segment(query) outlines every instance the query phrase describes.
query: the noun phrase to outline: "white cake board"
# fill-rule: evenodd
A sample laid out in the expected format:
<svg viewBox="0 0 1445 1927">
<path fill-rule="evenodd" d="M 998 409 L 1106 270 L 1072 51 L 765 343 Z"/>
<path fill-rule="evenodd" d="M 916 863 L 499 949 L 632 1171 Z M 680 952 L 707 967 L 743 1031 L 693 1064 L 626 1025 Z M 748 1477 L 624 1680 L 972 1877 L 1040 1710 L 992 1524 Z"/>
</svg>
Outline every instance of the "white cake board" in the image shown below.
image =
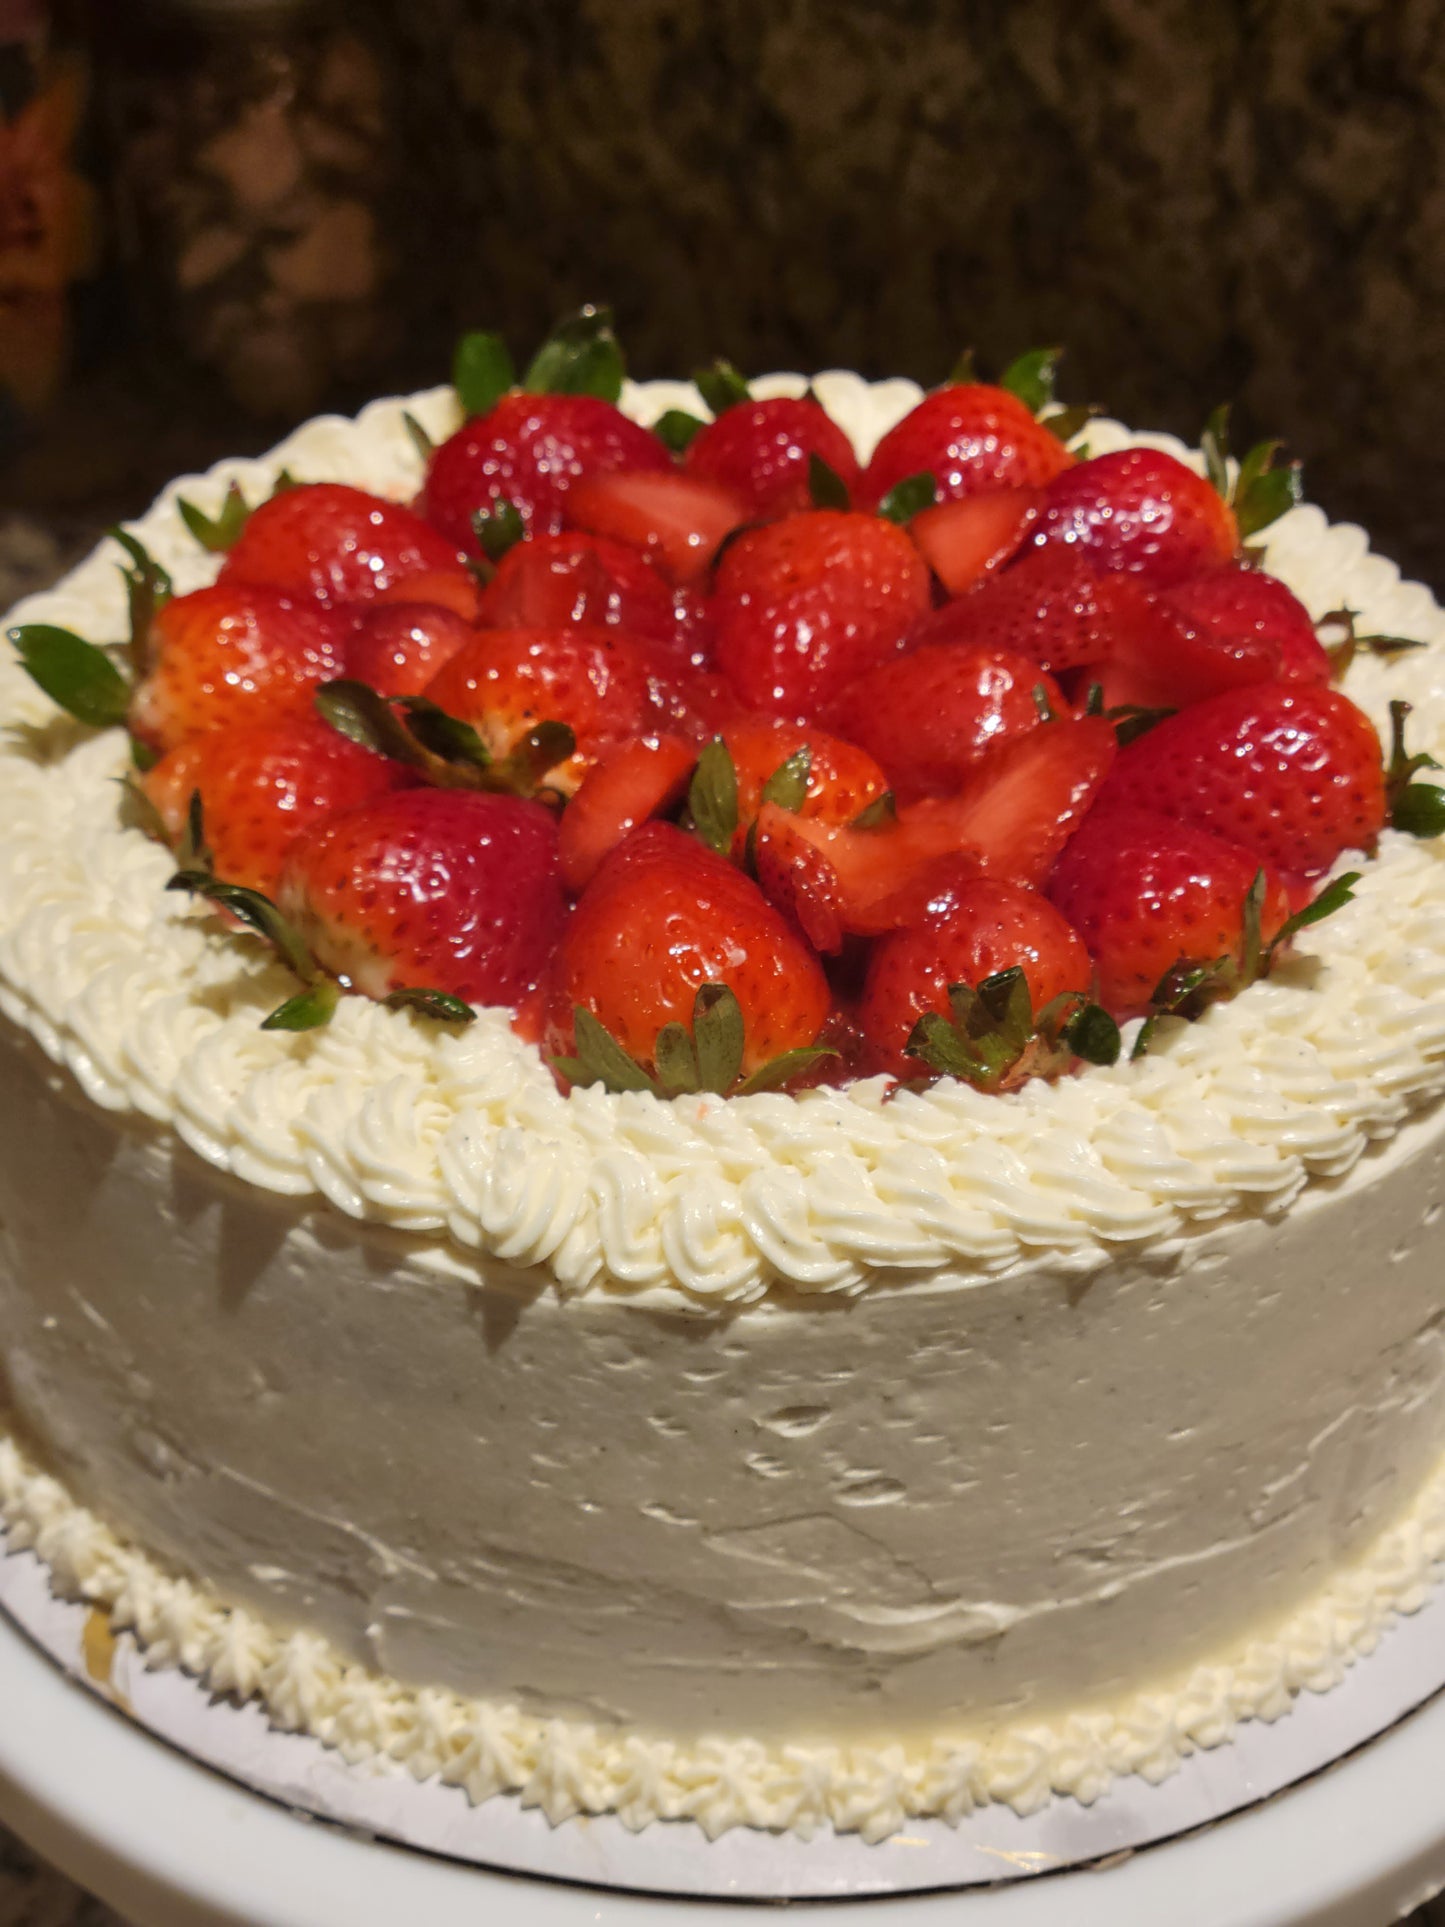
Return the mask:
<svg viewBox="0 0 1445 1927">
<path fill-rule="evenodd" d="M 958 1827 L 920 1820 L 887 1842 L 870 1846 L 852 1835 L 821 1835 L 810 1841 L 737 1829 L 710 1843 L 692 1822 L 660 1823 L 633 1834 L 612 1817 L 574 1819 L 556 1828 L 508 1796 L 471 1806 L 459 1789 L 419 1783 L 382 1761 L 351 1767 L 313 1739 L 274 1732 L 257 1706 L 214 1701 L 195 1681 L 175 1670 L 147 1671 L 130 1640 L 95 1639 L 97 1619 L 87 1607 L 53 1598 L 44 1568 L 33 1554 L 0 1552 L 0 1602 L 20 1628 L 89 1693 L 78 1694 L 0 1619 L 6 1663 L 31 1678 L 39 1707 L 49 1684 L 49 1711 L 27 1725 L 0 1672 L 0 1777 L 24 1787 L 26 1762 L 54 1750 L 56 1708 L 78 1706 L 141 1743 L 143 1757 L 172 1775 L 183 1763 L 105 1714 L 100 1695 L 151 1734 L 284 1806 L 458 1861 L 602 1886 L 673 1896 L 829 1900 L 1023 1882 L 1198 1829 L 1306 1779 L 1390 1728 L 1445 1686 L 1445 1592 L 1438 1591 L 1418 1614 L 1395 1623 L 1378 1648 L 1327 1695 L 1303 1694 L 1289 1716 L 1271 1725 L 1245 1722 L 1232 1745 L 1196 1755 L 1160 1787 L 1122 1779 L 1090 1808 L 1059 1798 L 1028 1818 L 996 1805 L 982 1808 Z M 1439 1835 L 1439 1878 L 1445 1884 L 1445 1742 L 1428 1770 Z M 1429 1709 L 1429 1718 L 1445 1736 L 1444 1698 Z M 278 1820 L 277 1810 L 241 1801 Z M 1236 1927 L 1244 1916 L 1214 1916 Z"/>
</svg>

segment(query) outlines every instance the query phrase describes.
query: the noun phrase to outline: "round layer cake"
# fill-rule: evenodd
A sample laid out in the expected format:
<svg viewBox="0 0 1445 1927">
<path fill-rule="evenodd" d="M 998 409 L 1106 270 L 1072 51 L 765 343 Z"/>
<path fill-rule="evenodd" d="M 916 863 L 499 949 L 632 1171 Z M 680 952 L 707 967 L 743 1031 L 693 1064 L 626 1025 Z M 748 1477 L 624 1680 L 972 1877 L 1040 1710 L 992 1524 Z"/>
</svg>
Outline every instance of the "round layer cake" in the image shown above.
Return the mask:
<svg viewBox="0 0 1445 1927">
<path fill-rule="evenodd" d="M 10 826 L 0 864 L 0 977 L 9 1097 L 0 1120 L 0 1398 L 14 1441 L 0 1448 L 0 1501 L 12 1545 L 37 1544 L 62 1584 L 113 1607 L 151 1651 L 358 1755 L 374 1749 L 484 1795 L 519 1788 L 552 1811 L 885 1833 L 907 1816 L 1098 1793 L 1115 1772 L 1159 1773 L 1305 1686 L 1326 1688 L 1394 1611 L 1416 1606 L 1445 1543 L 1445 1123 L 1445 877 L 1439 845 L 1387 831 L 1348 903 L 1269 977 L 1134 1060 L 995 1096 L 950 1080 L 902 1091 L 886 1080 L 737 1098 L 561 1090 L 539 1053 L 494 1010 L 453 1036 L 417 1015 L 347 998 L 324 1032 L 262 1032 L 258 1022 L 293 986 L 277 963 L 164 890 L 173 861 L 124 819 L 122 736 L 79 732 L 7 661 L 0 785 Z M 1445 754 L 1445 620 L 1359 536 L 1298 506 L 1269 530 L 1266 561 L 1311 607 L 1433 645 L 1386 662 L 1361 653 L 1345 686 L 1383 729 L 1392 698 L 1411 702 L 1414 745 Z M 229 481 L 344 480 L 408 499 L 422 472 L 403 414 L 446 433 L 456 405 L 449 389 L 309 424 L 272 455 L 169 490 L 136 530 L 185 590 L 215 571 L 180 522 L 177 493 L 218 509 Z M 104 639 L 122 626 L 117 552 L 107 548 L 17 615 Z M 919 398 L 913 385 L 825 374 L 814 387 L 863 455 Z M 626 411 L 649 423 L 693 391 L 661 382 L 627 390 Z M 1091 423 L 1091 448 L 1175 443 Z"/>
</svg>

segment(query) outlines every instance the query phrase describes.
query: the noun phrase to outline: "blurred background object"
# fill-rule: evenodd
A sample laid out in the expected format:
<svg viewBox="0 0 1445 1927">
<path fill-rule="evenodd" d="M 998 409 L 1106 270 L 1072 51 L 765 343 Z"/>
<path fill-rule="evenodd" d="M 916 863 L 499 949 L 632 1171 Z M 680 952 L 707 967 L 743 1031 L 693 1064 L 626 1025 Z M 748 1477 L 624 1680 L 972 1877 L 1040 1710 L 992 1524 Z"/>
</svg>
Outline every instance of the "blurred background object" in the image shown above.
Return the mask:
<svg viewBox="0 0 1445 1927">
<path fill-rule="evenodd" d="M 580 299 L 611 301 L 635 374 L 677 374 L 720 352 L 749 370 L 835 365 L 940 380 L 966 342 L 995 367 L 1029 344 L 1067 343 L 1066 394 L 1193 438 L 1216 399 L 1236 398 L 1240 433 L 1280 434 L 1306 462 L 1307 490 L 1334 515 L 1361 520 L 1409 570 L 1445 587 L 1435 540 L 1445 504 L 1445 388 L 1435 377 L 1445 326 L 1445 0 L 1337 0 L 1316 9 L 1186 0 L 1024 0 L 966 8 L 946 0 L 350 0 L 0 0 L 0 38 L 50 43 L 93 75 L 77 173 L 58 110 L 45 148 L 50 272 L 106 319 L 77 329 L 73 375 L 0 465 L 0 508 L 42 510 L 63 541 L 107 515 L 140 508 L 170 472 L 264 445 L 301 414 L 441 378 L 456 331 L 485 323 L 527 345 Z M 99 273 L 80 283 L 86 175 L 104 192 Z M 0 183 L 26 178 L 13 157 L 37 141 L 6 91 Z M 0 236 L 14 230 L 14 185 L 0 187 Z"/>
</svg>

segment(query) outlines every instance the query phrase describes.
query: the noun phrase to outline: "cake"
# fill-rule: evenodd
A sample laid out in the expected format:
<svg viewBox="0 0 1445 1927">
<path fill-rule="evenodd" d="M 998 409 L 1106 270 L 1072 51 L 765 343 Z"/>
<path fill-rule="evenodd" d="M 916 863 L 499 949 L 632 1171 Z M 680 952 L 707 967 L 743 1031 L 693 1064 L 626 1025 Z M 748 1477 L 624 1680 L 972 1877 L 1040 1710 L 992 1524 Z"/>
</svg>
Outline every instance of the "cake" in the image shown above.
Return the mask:
<svg viewBox="0 0 1445 1927">
<path fill-rule="evenodd" d="M 453 1029 L 426 1012 L 343 995 L 324 1029 L 261 1029 L 298 989 L 285 964 L 166 886 L 177 865 L 126 813 L 124 734 L 75 728 L 10 660 L 2 664 L 0 961 L 7 1099 L 0 1116 L 0 1506 L 10 1547 L 38 1549 L 58 1589 L 97 1602 L 147 1653 L 359 1759 L 376 1753 L 481 1798 L 515 1791 L 559 1822 L 578 1812 L 885 1837 L 911 1817 L 1097 1796 L 1117 1774 L 1162 1778 L 1186 1755 L 1335 1682 L 1395 1614 L 1421 1604 L 1444 1546 L 1445 881 L 1438 842 L 1387 828 L 1345 902 L 1268 975 L 1132 1056 L 1065 1074 L 1001 1090 L 883 1076 L 737 1096 L 564 1086 L 500 1008 Z M 1380 727 L 1408 700 L 1414 747 L 1445 750 L 1445 619 L 1351 530 L 1300 504 L 1265 531 L 1265 564 L 1310 606 L 1429 647 L 1354 657 L 1345 687 Z M 173 485 L 132 532 L 186 592 L 216 574 L 177 506 L 221 514 L 232 482 L 253 499 L 282 474 L 410 499 L 424 475 L 409 423 L 441 440 L 458 421 L 451 387 L 308 424 L 271 455 Z M 111 543 L 12 619 L 106 640 L 125 624 Z M 811 386 L 863 461 L 921 391 L 832 372 Z M 623 411 L 643 424 L 699 403 L 690 386 L 657 382 L 625 389 Z M 1090 422 L 1092 454 L 1147 445 L 1196 463 L 1176 442 Z M 803 381 L 780 375 L 753 393 L 800 394 Z"/>
</svg>

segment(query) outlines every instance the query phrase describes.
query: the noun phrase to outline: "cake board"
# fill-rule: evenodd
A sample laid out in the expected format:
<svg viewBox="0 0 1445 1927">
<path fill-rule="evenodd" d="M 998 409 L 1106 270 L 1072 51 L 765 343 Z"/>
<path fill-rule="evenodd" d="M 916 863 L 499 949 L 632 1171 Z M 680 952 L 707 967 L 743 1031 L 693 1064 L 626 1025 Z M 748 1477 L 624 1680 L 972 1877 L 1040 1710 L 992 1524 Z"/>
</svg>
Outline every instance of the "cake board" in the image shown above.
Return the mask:
<svg viewBox="0 0 1445 1927">
<path fill-rule="evenodd" d="M 152 1927 L 206 1920 L 293 1923 L 474 1919 L 482 1894 L 519 1927 L 659 1921 L 686 1896 L 689 1921 L 757 1920 L 751 1901 L 808 1900 L 807 1920 L 924 1927 L 941 1906 L 996 1927 L 1045 1927 L 1058 1922 L 1196 1922 L 1198 1927 L 1368 1926 L 1396 1918 L 1445 1884 L 1445 1815 L 1437 1765 L 1445 1753 L 1445 1594 L 1393 1625 L 1377 1649 L 1327 1695 L 1304 1694 L 1285 1720 L 1245 1723 L 1230 1746 L 1194 1755 L 1162 1786 L 1120 1780 L 1090 1808 L 1059 1799 L 1029 1817 L 986 1806 L 957 1827 L 920 1821 L 878 1846 L 844 1834 L 800 1840 L 737 1829 L 710 1843 L 693 1823 L 659 1823 L 633 1834 L 609 1815 L 556 1826 L 506 1796 L 472 1808 L 458 1790 L 420 1784 L 379 1764 L 351 1767 L 313 1739 L 273 1731 L 257 1708 L 218 1702 L 179 1671 L 147 1671 L 127 1638 L 112 1641 L 98 1613 L 52 1596 L 43 1565 L 28 1552 L 0 1555 L 0 1815 L 76 1876 Z"/>
</svg>

